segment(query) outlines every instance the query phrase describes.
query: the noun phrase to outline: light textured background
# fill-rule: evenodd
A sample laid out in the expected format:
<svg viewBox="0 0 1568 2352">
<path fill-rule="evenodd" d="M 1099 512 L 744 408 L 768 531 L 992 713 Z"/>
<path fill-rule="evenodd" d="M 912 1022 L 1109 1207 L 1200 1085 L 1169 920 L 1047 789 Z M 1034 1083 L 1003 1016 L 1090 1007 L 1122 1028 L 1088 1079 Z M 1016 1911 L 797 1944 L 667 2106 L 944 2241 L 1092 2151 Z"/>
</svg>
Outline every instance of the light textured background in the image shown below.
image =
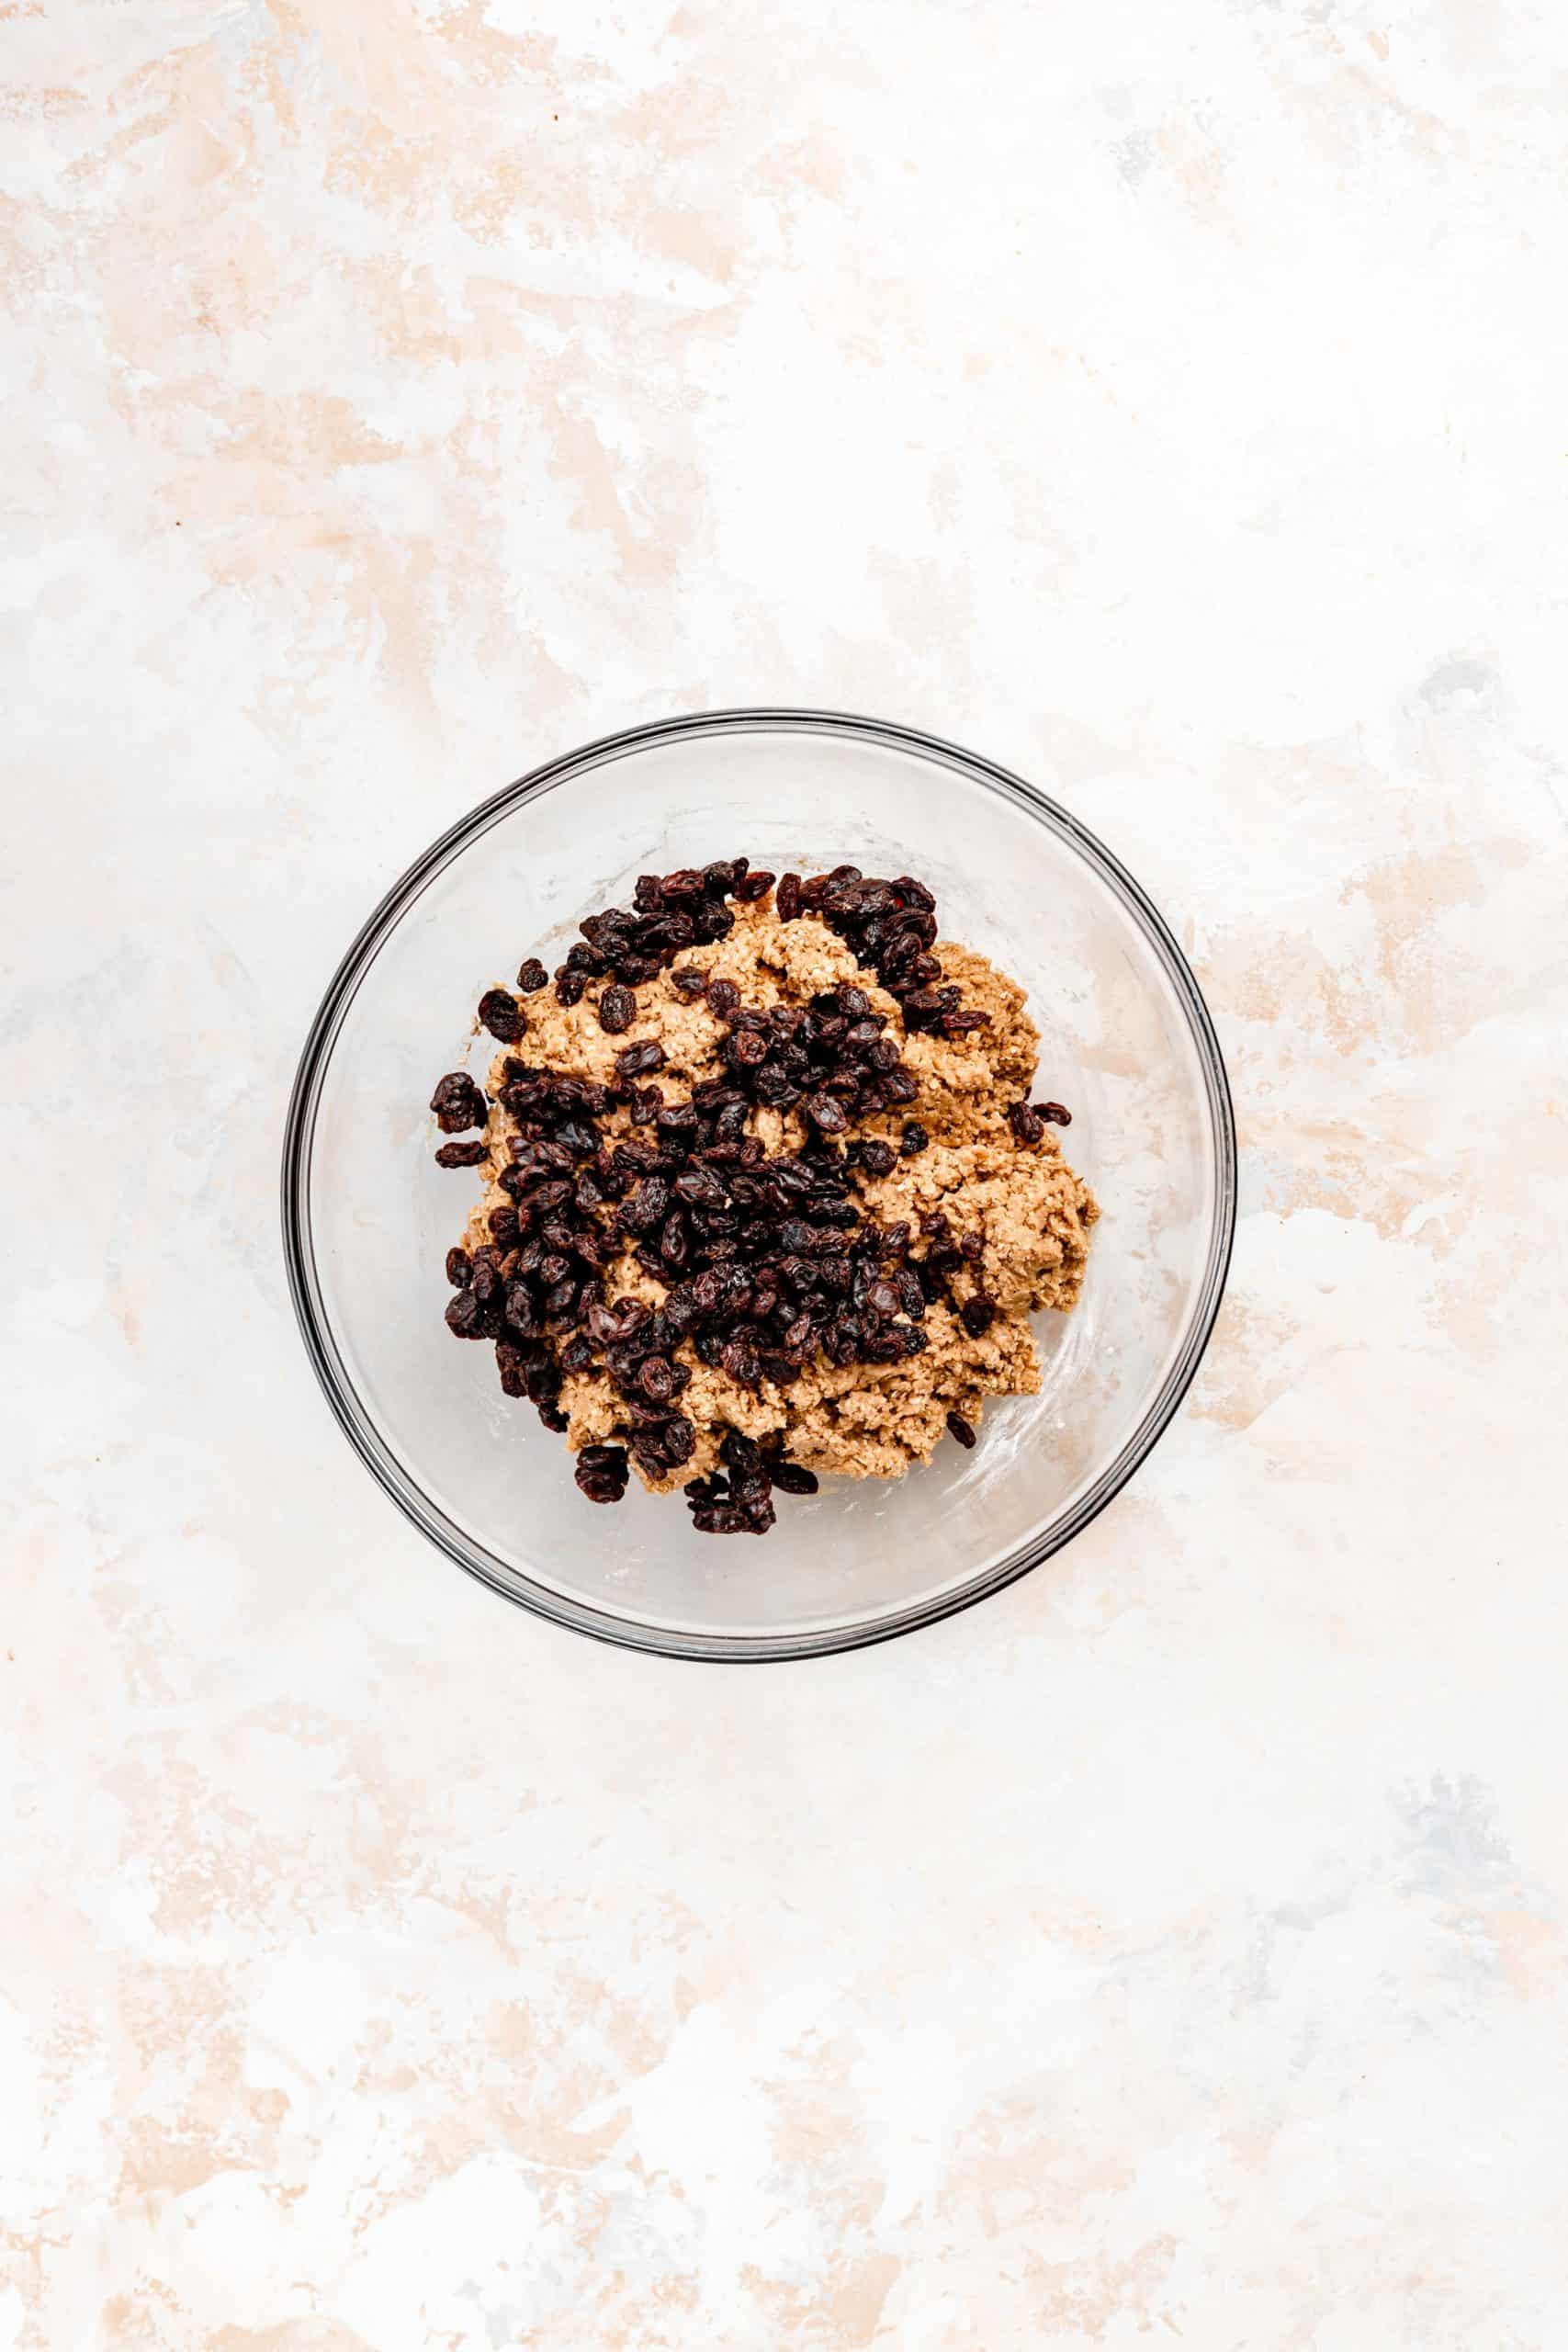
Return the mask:
<svg viewBox="0 0 1568 2352">
<path fill-rule="evenodd" d="M 1546 0 L 862 0 L 601 8 L 575 0 L 12 0 L 3 16 L 7 705 L 5 1431 L 17 1452 L 1 1669 L 9 1799 L 0 1862 L 0 2345 L 195 2352 L 924 2352 L 1184 2343 L 1203 2352 L 1531 2352 L 1568 2342 L 1568 1715 L 1563 1708 L 1564 707 L 1568 27 Z M 273 1193 L 284 1091 L 318 991 L 369 903 L 430 836 L 520 768 L 636 718 L 761 698 L 836 704 L 930 725 L 1030 773 L 1102 833 L 1168 910 L 1210 993 L 1239 1098 L 1245 1202 L 1229 1305 L 1190 1404 L 1124 1498 L 1047 1570 L 951 1625 L 867 1655 L 737 1676 L 604 1652 L 512 1612 L 422 1545 L 349 1456 L 308 1375 L 281 1286 Z"/>
</svg>

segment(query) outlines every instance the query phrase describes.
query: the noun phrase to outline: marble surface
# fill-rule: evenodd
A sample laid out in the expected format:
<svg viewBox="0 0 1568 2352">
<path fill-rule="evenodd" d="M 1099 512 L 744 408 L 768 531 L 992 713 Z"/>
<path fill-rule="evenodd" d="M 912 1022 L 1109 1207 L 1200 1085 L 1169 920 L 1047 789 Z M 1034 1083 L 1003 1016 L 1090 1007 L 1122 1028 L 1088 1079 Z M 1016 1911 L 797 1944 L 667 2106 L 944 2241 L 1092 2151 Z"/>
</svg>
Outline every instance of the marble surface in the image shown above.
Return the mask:
<svg viewBox="0 0 1568 2352">
<path fill-rule="evenodd" d="M 947 2352 L 1183 2343 L 1205 2352 L 1532 2352 L 1568 2341 L 1568 1727 L 1563 1690 L 1564 952 L 1564 18 L 1527 0 L 1134 0 L 647 7 L 472 0 L 20 0 L 4 11 L 7 762 L 5 1358 L 10 1446 L 0 1886 L 0 2346 L 181 2352 Z M 1238 1095 L 1244 1204 L 1229 1303 L 1190 1405 L 1125 1497 L 1050 1567 L 958 1622 L 866 1655 L 736 1675 L 605 1652 L 510 1611 L 423 1544 L 350 1457 L 307 1372 L 280 1281 L 274 1186 L 285 1090 L 315 1001 L 347 937 L 405 861 L 484 791 L 591 734 L 674 709 L 772 699 L 857 707 L 945 731 L 1035 776 L 1107 839 L 1169 911 L 1211 999 Z"/>
</svg>

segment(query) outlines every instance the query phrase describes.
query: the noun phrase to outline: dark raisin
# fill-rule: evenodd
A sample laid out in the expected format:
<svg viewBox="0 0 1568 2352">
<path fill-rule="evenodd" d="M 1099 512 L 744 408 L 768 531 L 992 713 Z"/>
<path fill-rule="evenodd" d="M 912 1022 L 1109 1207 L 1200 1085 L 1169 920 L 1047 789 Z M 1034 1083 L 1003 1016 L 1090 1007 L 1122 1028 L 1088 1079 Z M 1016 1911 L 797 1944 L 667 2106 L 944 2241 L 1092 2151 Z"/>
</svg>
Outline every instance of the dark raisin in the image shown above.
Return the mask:
<svg viewBox="0 0 1568 2352">
<path fill-rule="evenodd" d="M 751 1532 L 746 1518 L 740 1511 L 728 1505 L 699 1506 L 693 1510 L 693 1526 L 697 1532 L 724 1534 Z"/>
<path fill-rule="evenodd" d="M 773 886 L 775 876 L 763 868 L 750 872 L 735 883 L 732 895 L 741 903 L 751 903 L 761 899 Z"/>
<path fill-rule="evenodd" d="M 434 1154 L 434 1162 L 445 1170 L 476 1166 L 485 1159 L 488 1146 L 481 1140 L 449 1142 L 438 1148 Z"/>
<path fill-rule="evenodd" d="M 757 1385 L 760 1369 L 756 1345 L 749 1331 L 741 1330 L 732 1335 L 724 1341 L 719 1358 L 725 1372 L 741 1385 L 750 1388 Z"/>
<path fill-rule="evenodd" d="M 690 1254 L 690 1236 L 684 1218 L 677 1209 L 668 1216 L 661 1228 L 659 1247 L 660 1260 L 664 1269 L 676 1272 L 687 1263 Z"/>
<path fill-rule="evenodd" d="M 606 1033 L 612 1035 L 622 1034 L 631 1026 L 637 1012 L 637 999 L 631 989 L 616 984 L 605 989 L 599 1001 L 597 1011 L 600 1026 Z"/>
<path fill-rule="evenodd" d="M 961 1256 L 972 1263 L 978 1261 L 984 1254 L 984 1238 L 979 1233 L 972 1232 L 960 1237 L 958 1246 Z"/>
<path fill-rule="evenodd" d="M 721 978 L 709 980 L 706 986 L 706 997 L 710 1008 L 718 1018 L 728 1020 L 739 1008 L 741 1001 L 739 989 L 733 981 Z"/>
<path fill-rule="evenodd" d="M 666 1059 L 665 1048 L 656 1040 L 647 1038 L 626 1047 L 616 1057 L 615 1069 L 617 1080 L 625 1084 L 663 1067 Z"/>
<path fill-rule="evenodd" d="M 892 1146 L 882 1139 L 870 1138 L 861 1145 L 861 1159 L 867 1171 L 875 1177 L 884 1177 L 891 1172 L 896 1164 L 897 1155 Z"/>
<path fill-rule="evenodd" d="M 791 872 L 782 876 L 776 887 L 775 906 L 781 920 L 790 922 L 797 920 L 801 912 L 802 896 L 802 877 L 796 873 Z"/>
<path fill-rule="evenodd" d="M 479 1001 L 478 1011 L 479 1022 L 501 1042 L 513 1043 L 522 1036 L 526 1027 L 526 1021 L 520 1006 L 506 989 L 495 988 L 486 991 Z"/>
<path fill-rule="evenodd" d="M 1065 1127 L 1070 1125 L 1072 1115 L 1068 1110 L 1059 1102 L 1052 1101 L 1032 1106 L 1039 1116 L 1043 1120 Z"/>
<path fill-rule="evenodd" d="M 592 1443 L 581 1449 L 577 1458 L 579 1464 L 594 1472 L 604 1473 L 625 1477 L 627 1467 L 626 1451 L 623 1447 L 603 1443 Z"/>
<path fill-rule="evenodd" d="M 563 1007 L 571 1008 L 581 1002 L 585 992 L 586 981 L 582 972 L 564 967 L 558 968 L 555 978 L 555 993 L 558 1001 Z"/>
<path fill-rule="evenodd" d="M 808 1496 L 818 1492 L 818 1478 L 803 1466 L 789 1461 L 779 1460 L 770 1463 L 769 1471 L 773 1483 L 779 1491 L 796 1496 Z"/>
<path fill-rule="evenodd" d="M 649 1232 L 661 1223 L 670 1208 L 670 1186 L 662 1177 L 650 1174 L 637 1183 L 622 1206 L 621 1221 L 634 1232 Z"/>
<path fill-rule="evenodd" d="M 452 1135 L 484 1125 L 488 1112 L 487 1098 L 471 1076 L 460 1070 L 443 1077 L 436 1085 L 429 1105 L 444 1135 Z"/>
<path fill-rule="evenodd" d="M 965 1330 L 971 1338 L 979 1339 L 989 1329 L 995 1318 L 996 1309 L 994 1304 L 987 1297 L 978 1295 L 964 1303 L 960 1311 L 960 1317 Z"/>
<path fill-rule="evenodd" d="M 683 1414 L 674 1414 L 664 1425 L 661 1436 L 661 1449 L 665 1461 L 672 1467 L 678 1467 L 689 1461 L 695 1447 L 695 1432 L 693 1423 Z"/>
<path fill-rule="evenodd" d="M 1032 1146 L 1040 1143 L 1044 1132 L 1044 1123 L 1040 1114 L 1025 1100 L 1010 1104 L 1007 1115 L 1015 1136 L 1021 1145 Z"/>
<path fill-rule="evenodd" d="M 490 1319 L 485 1307 L 469 1286 L 456 1293 L 446 1307 L 445 1318 L 448 1328 L 457 1337 L 467 1339 L 479 1339 L 489 1336 L 486 1327 Z"/>
<path fill-rule="evenodd" d="M 673 987 L 682 995 L 694 998 L 704 993 L 707 984 L 705 975 L 694 967 L 683 967 L 671 971 L 671 978 Z"/>
<path fill-rule="evenodd" d="M 705 900 L 697 907 L 693 917 L 694 938 L 701 944 L 710 944 L 728 936 L 734 926 L 734 918 L 722 901 Z"/>
<path fill-rule="evenodd" d="M 904 1126 L 900 1148 L 903 1157 L 909 1158 L 920 1155 L 929 1148 L 930 1138 L 927 1129 L 919 1122 L 908 1121 Z"/>
<path fill-rule="evenodd" d="M 531 1339 L 538 1336 L 542 1328 L 540 1315 L 532 1292 L 525 1282 L 517 1281 L 509 1287 L 505 1295 L 505 1315 L 507 1322 L 521 1338 Z"/>
<path fill-rule="evenodd" d="M 626 1448 L 616 1445 L 589 1445 L 578 1453 L 574 1465 L 575 1481 L 587 1498 L 597 1503 L 615 1503 L 624 1498 L 628 1476 L 628 1461 Z M 541 1419 L 546 1419 L 546 1408 L 541 1407 Z"/>
<path fill-rule="evenodd" d="M 447 1251 L 446 1261 L 446 1274 L 448 1282 L 454 1288 L 462 1289 L 469 1284 L 472 1273 L 472 1263 L 468 1252 L 460 1247 L 454 1247 Z"/>
<path fill-rule="evenodd" d="M 547 986 L 547 974 L 542 961 L 536 957 L 529 957 L 520 966 L 516 979 L 517 989 L 525 994 L 536 993 Z"/>
<path fill-rule="evenodd" d="M 522 1228 L 518 1212 L 513 1208 L 503 1205 L 490 1211 L 488 1225 L 492 1242 L 503 1252 L 517 1248 L 522 1236 Z"/>
<path fill-rule="evenodd" d="M 946 1427 L 954 1439 L 965 1449 L 973 1449 L 976 1442 L 976 1433 L 973 1426 L 964 1416 L 954 1410 L 949 1412 L 946 1418 Z"/>
<path fill-rule="evenodd" d="M 807 1119 L 824 1135 L 838 1135 L 848 1131 L 850 1121 L 841 1104 L 829 1094 L 819 1092 L 805 1099 L 803 1109 Z"/>
</svg>

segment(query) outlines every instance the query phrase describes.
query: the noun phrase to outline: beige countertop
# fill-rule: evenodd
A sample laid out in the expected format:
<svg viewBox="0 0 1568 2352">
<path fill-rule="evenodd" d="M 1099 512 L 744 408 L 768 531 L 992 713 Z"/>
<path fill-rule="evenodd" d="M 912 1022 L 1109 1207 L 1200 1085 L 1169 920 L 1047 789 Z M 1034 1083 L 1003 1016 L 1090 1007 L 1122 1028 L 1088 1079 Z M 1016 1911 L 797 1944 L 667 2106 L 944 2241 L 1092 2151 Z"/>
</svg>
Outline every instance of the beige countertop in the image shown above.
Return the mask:
<svg viewBox="0 0 1568 2352">
<path fill-rule="evenodd" d="M 1202 0 L 637 8 L 457 0 L 31 0 L 6 11 L 7 826 L 5 1370 L 15 1457 L 0 1665 L 8 1825 L 0 1857 L 0 2345 L 9 2352 L 1029 2352 L 1179 2342 L 1200 2352 L 1556 2352 L 1568 2337 L 1568 1712 L 1563 1707 L 1564 950 L 1564 25 L 1524 0 Z M 275 1206 L 282 1105 L 310 1015 L 348 937 L 411 856 L 484 793 L 587 737 L 672 710 L 770 700 L 862 709 L 949 734 L 1030 775 L 1101 834 L 1168 912 L 1209 996 L 1237 1092 L 1243 1205 L 1229 1301 L 1189 1405 L 1128 1491 L 1065 1554 L 991 1602 L 916 1638 L 814 1665 L 726 1673 L 601 1650 L 508 1610 L 423 1544 L 351 1458 L 311 1382 L 283 1290 Z"/>
</svg>

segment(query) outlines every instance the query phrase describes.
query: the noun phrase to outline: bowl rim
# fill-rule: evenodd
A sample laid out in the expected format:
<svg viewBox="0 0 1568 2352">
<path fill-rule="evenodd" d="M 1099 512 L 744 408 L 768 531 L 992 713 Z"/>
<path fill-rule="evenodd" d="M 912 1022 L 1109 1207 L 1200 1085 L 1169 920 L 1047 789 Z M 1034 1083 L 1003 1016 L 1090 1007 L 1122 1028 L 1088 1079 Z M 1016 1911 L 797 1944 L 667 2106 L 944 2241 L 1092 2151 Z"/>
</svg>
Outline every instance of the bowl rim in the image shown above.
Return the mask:
<svg viewBox="0 0 1568 2352">
<path fill-rule="evenodd" d="M 758 706 L 682 714 L 617 730 L 541 764 L 473 808 L 436 839 L 387 891 L 359 930 L 334 971 L 307 1035 L 290 1096 L 283 1135 L 280 1210 L 286 1276 L 306 1351 L 338 1425 L 384 1492 L 439 1550 L 502 1598 L 556 1624 L 618 1646 L 666 1657 L 728 1663 L 795 1660 L 868 1646 L 955 1615 L 1004 1589 L 1057 1553 L 1106 1509 L 1144 1463 L 1176 1415 L 1207 1348 L 1225 1288 L 1237 1218 L 1237 1162 L 1232 1092 L 1213 1022 L 1190 966 L 1168 925 L 1134 876 L 1086 826 L 1037 787 L 993 761 L 919 729 L 855 714 L 806 707 Z M 1215 1198 L 1202 1280 L 1182 1345 L 1137 1428 L 1063 1520 L 962 1585 L 866 1623 L 786 1634 L 716 1634 L 656 1626 L 573 1600 L 502 1564 L 447 1519 L 393 1456 L 358 1396 L 332 1336 L 317 1271 L 309 1201 L 309 1182 L 317 1112 L 334 1043 L 355 997 L 380 951 L 427 887 L 459 854 L 512 811 L 565 782 L 656 744 L 707 736 L 772 731 L 852 740 L 914 754 L 984 785 L 1036 817 L 1069 842 L 1110 886 L 1143 930 L 1186 1014 L 1201 1067 L 1216 1154 Z"/>
</svg>

